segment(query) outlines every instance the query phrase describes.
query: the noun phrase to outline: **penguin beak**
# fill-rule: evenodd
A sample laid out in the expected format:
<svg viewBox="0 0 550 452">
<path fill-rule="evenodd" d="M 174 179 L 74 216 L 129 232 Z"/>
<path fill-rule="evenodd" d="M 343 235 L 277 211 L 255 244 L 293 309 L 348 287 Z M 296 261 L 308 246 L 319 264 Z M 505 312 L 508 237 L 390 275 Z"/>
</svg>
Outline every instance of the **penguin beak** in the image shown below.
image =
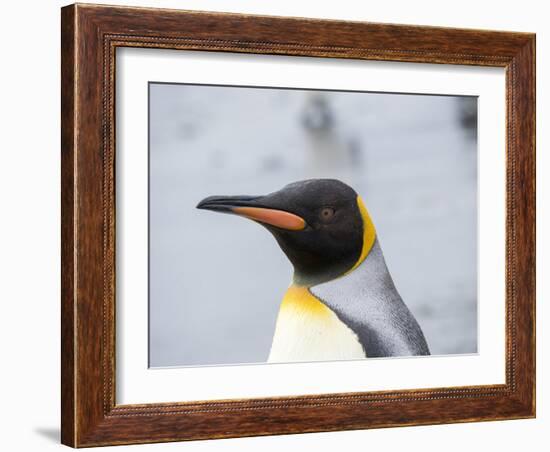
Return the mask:
<svg viewBox="0 0 550 452">
<path fill-rule="evenodd" d="M 306 223 L 304 219 L 299 216 L 292 213 L 271 207 L 264 196 L 211 196 L 201 200 L 196 207 L 199 209 L 209 210 L 217 212 L 235 214 L 264 224 L 291 231 L 299 231 L 305 229 Z"/>
</svg>

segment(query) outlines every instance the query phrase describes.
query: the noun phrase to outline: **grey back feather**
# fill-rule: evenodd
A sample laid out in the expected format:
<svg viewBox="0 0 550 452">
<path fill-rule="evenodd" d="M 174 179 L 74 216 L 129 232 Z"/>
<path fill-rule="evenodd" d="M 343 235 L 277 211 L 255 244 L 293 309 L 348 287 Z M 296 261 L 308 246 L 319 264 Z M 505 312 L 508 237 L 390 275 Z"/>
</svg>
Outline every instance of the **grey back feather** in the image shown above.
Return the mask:
<svg viewBox="0 0 550 452">
<path fill-rule="evenodd" d="M 410 356 L 415 355 L 430 355 L 429 349 L 421 329 L 416 320 L 399 295 L 387 267 L 377 238 L 368 256 L 354 271 L 342 277 L 310 288 L 311 293 L 324 303 L 347 325 L 356 333 L 368 357 Z"/>
</svg>

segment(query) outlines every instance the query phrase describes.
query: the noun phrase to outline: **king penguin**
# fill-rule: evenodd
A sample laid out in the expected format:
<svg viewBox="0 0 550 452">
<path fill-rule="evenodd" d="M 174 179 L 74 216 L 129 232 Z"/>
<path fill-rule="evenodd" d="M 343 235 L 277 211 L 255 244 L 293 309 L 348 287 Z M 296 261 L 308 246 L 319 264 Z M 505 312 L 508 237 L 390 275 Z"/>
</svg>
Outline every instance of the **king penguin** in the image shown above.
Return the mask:
<svg viewBox="0 0 550 452">
<path fill-rule="evenodd" d="M 196 208 L 239 215 L 255 221 L 265 227 L 274 237 L 294 268 L 292 282 L 284 296 L 280 306 L 268 362 L 322 361 L 401 356 L 429 355 L 429 349 L 420 326 L 401 298 L 390 275 L 379 243 L 374 225 L 362 199 L 351 187 L 336 179 L 312 179 L 291 183 L 278 191 L 262 196 L 210 196 L 200 202 Z"/>
</svg>

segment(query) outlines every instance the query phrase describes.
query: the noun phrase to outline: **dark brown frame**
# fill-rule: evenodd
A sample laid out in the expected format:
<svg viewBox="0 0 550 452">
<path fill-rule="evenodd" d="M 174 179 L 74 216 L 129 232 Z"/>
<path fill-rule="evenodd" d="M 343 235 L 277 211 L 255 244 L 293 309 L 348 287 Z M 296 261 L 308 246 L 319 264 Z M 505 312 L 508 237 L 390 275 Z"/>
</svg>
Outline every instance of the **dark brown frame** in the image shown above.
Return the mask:
<svg viewBox="0 0 550 452">
<path fill-rule="evenodd" d="M 410 425 L 525 418 L 535 417 L 535 34 L 366 23 L 86 5 L 77 4 L 62 8 L 62 368 L 62 443 L 75 447 L 354 429 Z M 506 151 L 506 276 L 506 338 L 506 384 L 500 385 L 356 393 L 190 403 L 183 402 L 121 406 L 115 404 L 115 259 L 114 88 L 115 48 L 123 46 L 287 55 L 505 67 L 506 71 L 507 138 Z"/>
</svg>

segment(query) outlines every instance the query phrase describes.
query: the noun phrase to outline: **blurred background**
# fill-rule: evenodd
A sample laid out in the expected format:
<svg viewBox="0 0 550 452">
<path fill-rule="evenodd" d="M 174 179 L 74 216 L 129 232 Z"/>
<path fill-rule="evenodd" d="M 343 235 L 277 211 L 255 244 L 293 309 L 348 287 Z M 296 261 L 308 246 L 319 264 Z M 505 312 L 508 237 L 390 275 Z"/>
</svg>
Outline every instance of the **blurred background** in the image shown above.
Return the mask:
<svg viewBox="0 0 550 452">
<path fill-rule="evenodd" d="M 194 209 L 199 200 L 210 195 L 266 194 L 297 180 L 320 177 L 337 178 L 352 186 L 363 198 L 372 217 L 391 274 L 402 297 L 420 323 L 433 355 L 477 353 L 477 97 L 322 91 L 150 83 L 149 88 L 150 269 L 149 278 L 149 365 L 155 367 L 266 362 L 269 352 L 279 304 L 292 276 L 292 268 L 270 234 L 264 228 L 246 219 Z"/>
</svg>

